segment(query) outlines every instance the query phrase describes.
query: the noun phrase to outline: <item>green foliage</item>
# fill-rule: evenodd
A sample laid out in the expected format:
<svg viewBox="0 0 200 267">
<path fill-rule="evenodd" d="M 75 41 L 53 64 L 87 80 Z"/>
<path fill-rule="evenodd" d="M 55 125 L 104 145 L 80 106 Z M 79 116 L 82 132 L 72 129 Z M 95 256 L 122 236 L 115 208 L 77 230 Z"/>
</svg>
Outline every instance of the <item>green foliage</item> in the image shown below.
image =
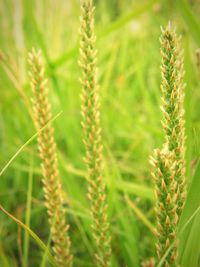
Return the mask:
<svg viewBox="0 0 200 267">
<path fill-rule="evenodd" d="M 101 0 L 96 2 L 95 22 L 97 37 L 98 58 L 102 121 L 102 134 L 105 151 L 103 159 L 105 167 L 104 174 L 107 190 L 108 216 L 112 226 L 112 267 L 130 266 L 139 267 L 156 253 L 154 248 L 155 240 L 151 230 L 155 225 L 153 183 L 148 162 L 149 156 L 155 147 L 161 147 L 163 139 L 160 123 L 161 118 L 160 105 L 160 60 L 159 47 L 160 25 L 164 25 L 170 20 L 177 29 L 177 33 L 182 33 L 185 59 L 185 80 L 187 84 L 185 101 L 186 135 L 186 172 L 191 193 L 186 197 L 186 205 L 183 211 L 184 225 L 195 212 L 195 224 L 188 223 L 179 242 L 181 262 L 185 266 L 198 267 L 197 259 L 199 254 L 198 221 L 197 217 L 199 204 L 198 191 L 199 168 L 196 168 L 200 149 L 199 137 L 200 133 L 200 111 L 199 106 L 200 94 L 195 55 L 197 44 L 193 26 L 188 25 L 189 18 L 181 12 L 181 1 L 167 1 Z M 57 114 L 62 110 L 62 114 L 53 122 L 57 146 L 60 175 L 63 186 L 63 197 L 73 245 L 74 266 L 83 267 L 94 267 L 93 257 L 97 247 L 93 240 L 91 228 L 90 207 L 86 196 L 88 184 L 85 178 L 86 173 L 83 161 L 84 151 L 82 136 L 80 109 L 80 85 L 78 79 L 80 72 L 78 65 L 78 50 L 80 5 L 79 1 L 70 0 L 46 1 L 0 1 L 0 50 L 0 86 L 1 90 L 0 119 L 0 171 L 4 169 L 0 183 L 0 201 L 2 206 L 22 222 L 27 222 L 27 203 L 28 179 L 31 158 L 34 158 L 30 219 L 30 227 L 47 246 L 51 246 L 48 223 L 43 201 L 41 178 L 40 161 L 37 156 L 36 134 L 30 142 L 26 142 L 35 132 L 31 119 L 30 104 L 27 100 L 32 96 L 27 75 L 27 55 L 32 47 L 41 48 L 49 82 L 49 100 L 52 104 L 52 114 Z M 24 235 L 12 220 L 0 212 L 0 266 L 23 266 L 26 252 L 24 248 Z M 39 248 L 36 241 L 30 237 L 27 267 L 44 266 L 52 266 L 45 259 L 45 251 Z M 199 24 L 198 11 L 198 1 L 194 0 L 188 5 L 195 19 Z M 113 3 L 117 3 L 116 11 Z M 148 228 L 148 221 L 152 227 Z"/>
<path fill-rule="evenodd" d="M 199 226 L 200 221 L 199 214 L 200 201 L 199 192 L 199 182 L 200 166 L 199 162 L 198 162 L 190 187 L 184 210 L 183 211 L 179 225 L 180 244 L 179 249 L 179 256 L 181 264 L 182 267 L 191 266 L 198 266 L 200 245 L 197 233 L 197 230 Z M 191 251 L 191 247 L 193 248 Z"/>
</svg>

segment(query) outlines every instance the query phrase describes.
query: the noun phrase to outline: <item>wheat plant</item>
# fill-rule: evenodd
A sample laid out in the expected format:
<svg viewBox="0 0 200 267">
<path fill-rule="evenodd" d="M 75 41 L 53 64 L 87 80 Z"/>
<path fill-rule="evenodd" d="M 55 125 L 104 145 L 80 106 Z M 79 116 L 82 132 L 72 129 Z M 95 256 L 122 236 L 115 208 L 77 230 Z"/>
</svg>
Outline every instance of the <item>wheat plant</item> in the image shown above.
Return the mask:
<svg viewBox="0 0 200 267">
<path fill-rule="evenodd" d="M 97 52 L 95 45 L 96 37 L 94 31 L 94 9 L 92 0 L 86 0 L 81 2 L 81 6 L 80 53 L 80 64 L 82 71 L 81 83 L 82 87 L 81 99 L 82 103 L 81 107 L 82 119 L 82 124 L 84 135 L 84 143 L 86 152 L 85 161 L 87 168 L 87 173 L 89 184 L 88 196 L 91 204 L 92 224 L 93 234 L 96 244 L 96 251 L 95 256 L 98 266 L 106 267 L 111 265 L 111 240 L 109 232 L 109 226 L 107 214 L 106 191 L 105 184 L 103 180 L 103 165 L 102 152 L 103 148 L 102 141 L 100 120 L 99 97 L 99 86 L 97 80 L 97 66 L 96 68 Z"/>
<path fill-rule="evenodd" d="M 66 222 L 65 217 L 65 212 L 62 203 L 61 183 L 59 177 L 56 149 L 56 144 L 54 138 L 54 130 L 50 122 L 52 118 L 51 107 L 48 98 L 47 79 L 45 78 L 44 69 L 41 59 L 40 52 L 38 52 L 33 49 L 29 56 L 29 62 L 31 69 L 30 75 L 31 77 L 31 85 L 34 96 L 32 100 L 33 104 L 33 110 L 35 118 L 35 123 L 38 130 L 47 125 L 38 135 L 38 142 L 39 154 L 42 162 L 41 166 L 43 175 L 43 187 L 48 213 L 54 252 L 56 261 L 59 267 L 67 267 L 71 266 L 72 260 L 72 256 L 70 250 L 71 244 L 68 232 L 69 226 Z"/>
<path fill-rule="evenodd" d="M 172 29 L 169 23 L 165 30 L 163 28 L 160 40 L 161 44 L 161 56 L 162 60 L 161 69 L 162 84 L 161 82 L 162 100 L 161 108 L 163 115 L 162 125 L 165 136 L 165 141 L 162 149 L 155 150 L 154 155 L 151 159 L 151 163 L 154 168 L 154 172 L 152 173 L 155 183 L 157 202 L 156 215 L 157 213 L 157 249 L 158 261 L 162 259 L 168 249 L 170 249 L 170 251 L 166 257 L 163 266 L 177 266 L 177 239 L 176 234 L 178 222 L 184 205 L 186 193 L 185 182 L 185 161 L 184 156 L 185 152 L 184 105 L 184 90 L 185 86 L 183 82 L 184 73 L 183 68 L 183 54 L 180 48 L 180 38 L 177 37 L 175 30 Z"/>
</svg>

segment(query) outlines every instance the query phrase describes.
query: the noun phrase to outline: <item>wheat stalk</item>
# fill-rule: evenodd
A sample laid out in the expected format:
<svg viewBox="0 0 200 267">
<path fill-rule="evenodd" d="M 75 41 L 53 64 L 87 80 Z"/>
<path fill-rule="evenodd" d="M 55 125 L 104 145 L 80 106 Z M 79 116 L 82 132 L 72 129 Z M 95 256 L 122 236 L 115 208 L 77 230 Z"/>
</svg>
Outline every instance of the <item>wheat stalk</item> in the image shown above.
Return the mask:
<svg viewBox="0 0 200 267">
<path fill-rule="evenodd" d="M 109 225 L 107 215 L 107 208 L 105 186 L 102 175 L 103 175 L 103 170 L 102 149 L 103 151 L 100 121 L 99 98 L 99 87 L 97 81 L 97 76 L 96 59 L 97 51 L 95 47 L 95 43 L 96 37 L 94 31 L 94 9 L 92 0 L 86 0 L 81 2 L 81 14 L 80 45 L 80 64 L 82 71 L 82 76 L 81 80 L 82 90 L 81 99 L 82 103 L 81 107 L 82 119 L 82 124 L 84 135 L 84 143 L 86 152 L 85 161 L 87 166 L 89 185 L 88 196 L 91 203 L 91 211 L 93 222 L 92 224 L 93 234 L 96 244 L 96 251 L 95 256 L 98 266 L 106 267 L 111 265 L 111 240 L 109 232 Z"/>
<path fill-rule="evenodd" d="M 33 49 L 29 56 L 29 62 L 31 69 L 30 75 L 31 77 L 31 85 L 34 96 L 32 100 L 33 104 L 33 110 L 35 118 L 35 123 L 38 130 L 47 125 L 44 130 L 39 133 L 38 140 L 39 154 L 42 162 L 41 166 L 43 175 L 43 187 L 49 219 L 53 244 L 53 248 L 55 256 L 55 259 L 59 267 L 67 267 L 71 266 L 72 258 L 70 251 L 71 243 L 68 234 L 69 225 L 66 224 L 65 213 L 62 203 L 61 183 L 59 177 L 56 149 L 56 144 L 54 138 L 54 130 L 52 126 L 49 122 L 52 118 L 51 109 L 48 98 L 47 81 L 44 74 L 44 68 L 41 59 L 40 52 L 37 52 Z"/>
</svg>

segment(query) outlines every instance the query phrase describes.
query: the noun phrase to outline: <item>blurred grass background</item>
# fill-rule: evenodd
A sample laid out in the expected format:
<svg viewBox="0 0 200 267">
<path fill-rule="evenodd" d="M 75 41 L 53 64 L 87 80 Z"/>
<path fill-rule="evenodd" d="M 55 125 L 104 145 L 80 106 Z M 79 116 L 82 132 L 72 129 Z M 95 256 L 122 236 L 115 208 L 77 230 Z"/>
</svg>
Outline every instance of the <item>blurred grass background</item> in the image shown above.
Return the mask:
<svg viewBox="0 0 200 267">
<path fill-rule="evenodd" d="M 165 26 L 169 20 L 176 26 L 178 34 L 182 34 L 182 41 L 184 49 L 186 75 L 185 80 L 187 84 L 185 105 L 186 113 L 187 151 L 186 155 L 188 184 L 198 189 L 200 175 L 198 165 L 200 146 L 199 138 L 200 132 L 200 67 L 197 61 L 196 51 L 200 46 L 200 26 L 199 21 L 200 1 L 172 0 L 157 1 L 153 0 L 140 1 L 128 0 L 96 0 L 96 26 L 98 53 L 99 79 L 101 87 L 101 103 L 105 164 L 105 177 L 108 189 L 109 215 L 112 227 L 113 266 L 123 266 L 138 267 L 144 260 L 154 256 L 154 202 L 153 187 L 148 160 L 154 148 L 161 146 L 163 139 L 160 121 L 161 117 L 160 104 L 160 50 L 159 38 L 161 25 Z M 55 115 L 62 110 L 63 112 L 54 122 L 56 139 L 58 146 L 60 171 L 64 189 L 64 194 L 69 221 L 71 225 L 72 248 L 75 256 L 74 266 L 95 266 L 92 258 L 94 247 L 91 239 L 89 207 L 86 196 L 87 190 L 83 160 L 84 150 L 82 142 L 82 130 L 80 124 L 80 87 L 79 82 L 80 70 L 78 66 L 78 49 L 80 4 L 78 0 L 4 0 L 0 0 L 0 87 L 1 91 L 0 102 L 0 168 L 2 169 L 14 154 L 35 132 L 31 117 L 31 92 L 28 80 L 27 55 L 32 47 L 41 48 L 49 80 L 50 97 Z M 37 155 L 37 144 L 35 139 L 22 151 L 2 175 L 0 181 L 0 203 L 4 208 L 26 224 L 48 245 L 49 233 L 46 212 L 43 203 L 43 196 L 41 181 L 40 162 Z M 0 266 L 34 266 L 49 266 L 42 251 L 32 239 L 8 217 L 0 213 Z M 194 238 L 199 225 L 190 225 L 182 251 L 185 266 L 197 267 L 200 248 L 200 241 Z M 191 214 L 199 205 L 200 200 L 197 192 L 194 199 L 194 193 L 189 193 L 185 215 Z M 197 248 L 194 256 L 196 265 L 187 262 L 193 244 Z M 185 243 L 189 240 L 188 249 L 185 249 Z"/>
</svg>

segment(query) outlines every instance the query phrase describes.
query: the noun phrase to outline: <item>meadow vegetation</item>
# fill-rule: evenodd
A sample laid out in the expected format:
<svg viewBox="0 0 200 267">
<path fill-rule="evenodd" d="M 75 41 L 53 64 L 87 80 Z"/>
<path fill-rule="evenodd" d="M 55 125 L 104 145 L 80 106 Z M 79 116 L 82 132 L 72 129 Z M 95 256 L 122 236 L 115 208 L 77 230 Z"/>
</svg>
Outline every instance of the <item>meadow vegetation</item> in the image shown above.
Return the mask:
<svg viewBox="0 0 200 267">
<path fill-rule="evenodd" d="M 176 0 L 172 1 L 94 0 L 95 13 L 89 0 L 82 1 L 82 9 L 79 0 L 40 1 L 8 0 L 0 2 L 0 77 L 1 98 L 0 107 L 0 143 L 1 147 L 0 162 L 0 267 L 68 266 L 87 267 L 93 266 L 134 267 L 172 266 L 191 267 L 199 267 L 200 240 L 198 235 L 200 223 L 200 167 L 199 163 L 200 147 L 199 137 L 200 133 L 200 67 L 199 52 L 200 42 L 199 1 Z M 158 238 L 158 231 L 166 234 Z M 170 20 L 172 27 L 165 28 Z M 165 210 L 169 211 L 170 217 L 166 215 Z M 166 194 L 165 187 L 171 194 Z M 171 92 L 172 87 L 178 89 Z M 161 24 L 165 30 L 160 29 Z"/>
</svg>

